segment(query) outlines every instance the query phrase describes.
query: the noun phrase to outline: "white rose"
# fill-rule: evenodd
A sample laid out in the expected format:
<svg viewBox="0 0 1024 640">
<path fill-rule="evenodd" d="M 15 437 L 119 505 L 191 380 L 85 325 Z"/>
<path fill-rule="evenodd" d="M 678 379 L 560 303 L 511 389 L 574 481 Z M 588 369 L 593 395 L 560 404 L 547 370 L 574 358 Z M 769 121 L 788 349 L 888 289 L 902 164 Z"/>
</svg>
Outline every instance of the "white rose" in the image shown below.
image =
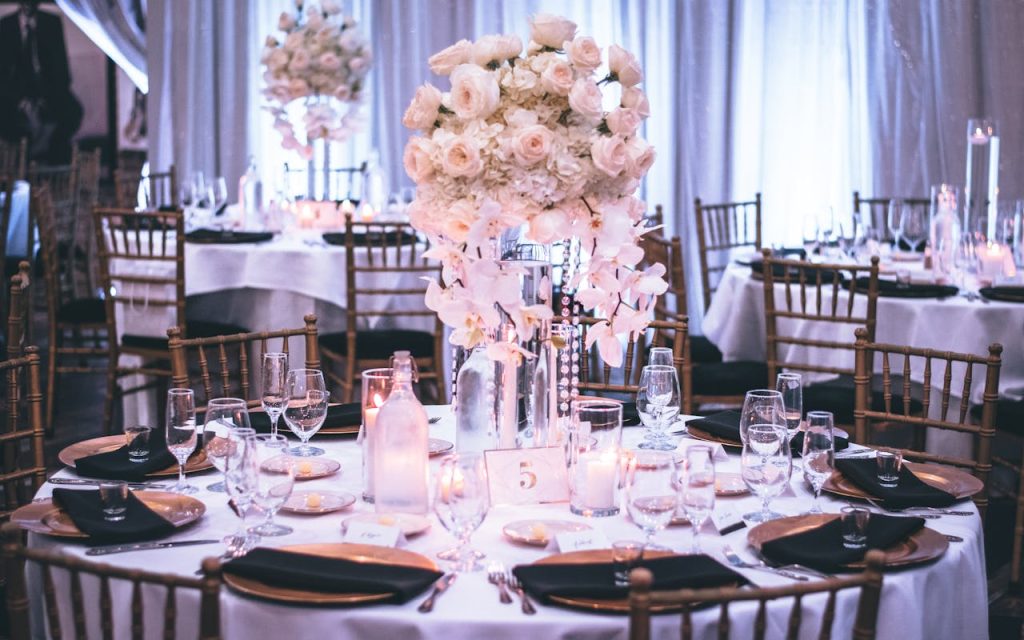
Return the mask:
<svg viewBox="0 0 1024 640">
<path fill-rule="evenodd" d="M 574 22 L 562 17 L 541 13 L 529 18 L 531 40 L 543 46 L 553 49 L 561 49 L 565 42 L 574 40 L 577 26 Z"/>
<path fill-rule="evenodd" d="M 341 5 L 335 0 L 323 0 L 321 4 L 324 11 L 329 15 L 338 15 L 341 11 Z"/>
<path fill-rule="evenodd" d="M 637 60 L 633 54 L 617 45 L 613 45 L 609 47 L 609 68 L 612 74 L 616 76 L 619 83 L 624 87 L 631 87 L 643 81 L 643 73 Z"/>
<path fill-rule="evenodd" d="M 518 164 L 523 167 L 527 167 L 547 158 L 551 149 L 553 136 L 550 130 L 542 125 L 534 125 L 520 130 L 512 140 L 511 151 Z"/>
<path fill-rule="evenodd" d="M 497 51 L 501 60 L 507 60 L 518 57 L 523 50 L 523 45 L 519 36 L 512 34 L 506 34 L 504 35 L 499 35 L 497 41 Z"/>
<path fill-rule="evenodd" d="M 471 61 L 481 66 L 486 66 L 493 62 L 502 62 L 508 58 L 504 57 L 505 47 L 502 46 L 500 41 L 504 36 L 496 35 L 486 35 L 477 40 L 472 46 Z"/>
<path fill-rule="evenodd" d="M 579 68 L 588 70 L 592 70 L 601 65 L 601 51 L 592 37 L 585 37 L 581 36 L 576 38 L 566 46 L 566 51 L 573 65 Z"/>
<path fill-rule="evenodd" d="M 595 166 L 610 177 L 616 177 L 625 169 L 628 159 L 626 146 L 622 138 L 618 136 L 601 136 L 591 144 L 591 156 Z"/>
<path fill-rule="evenodd" d="M 543 72 L 541 76 L 541 83 L 543 88 L 547 91 L 554 94 L 562 96 L 567 96 L 573 87 L 574 77 L 572 66 L 568 63 L 561 60 L 557 60 L 548 66 Z"/>
<path fill-rule="evenodd" d="M 292 98 L 298 98 L 307 96 L 309 93 L 309 86 L 307 82 L 300 78 L 293 78 L 288 85 L 288 91 Z"/>
<path fill-rule="evenodd" d="M 464 135 L 451 137 L 442 147 L 441 166 L 445 174 L 456 177 L 473 177 L 479 174 L 483 169 L 483 163 L 478 148 L 472 139 Z"/>
<path fill-rule="evenodd" d="M 550 208 L 542 211 L 530 219 L 528 232 L 529 238 L 538 243 L 546 244 L 556 242 L 567 238 L 571 232 L 571 224 L 569 214 L 560 208 Z"/>
<path fill-rule="evenodd" d="M 407 174 L 416 183 L 424 182 L 434 175 L 434 167 L 431 156 L 435 146 L 433 142 L 428 139 L 416 136 L 409 139 L 403 154 L 403 165 Z"/>
<path fill-rule="evenodd" d="M 338 56 L 331 52 L 326 52 L 319 56 L 317 63 L 321 69 L 329 71 L 334 71 L 340 68 L 341 64 L 341 61 Z"/>
<path fill-rule="evenodd" d="M 655 152 L 652 146 L 641 138 L 635 137 L 626 144 L 626 153 L 627 157 L 626 170 L 628 176 L 638 179 L 643 177 L 649 170 L 653 164 L 656 156 Z"/>
<path fill-rule="evenodd" d="M 361 74 L 367 70 L 369 64 L 366 58 L 358 56 L 351 59 L 348 64 L 349 69 L 356 74 Z"/>
<path fill-rule="evenodd" d="M 451 74 L 452 87 L 451 92 L 452 109 L 459 117 L 464 119 L 487 118 L 498 108 L 500 96 L 500 90 L 494 74 L 476 65 L 464 64 L 455 68 Z"/>
<path fill-rule="evenodd" d="M 362 45 L 362 40 L 357 32 L 351 29 L 346 29 L 341 34 L 338 41 L 338 45 L 346 52 L 351 53 L 358 51 Z"/>
<path fill-rule="evenodd" d="M 644 92 L 640 89 L 635 87 L 626 87 L 622 89 L 621 102 L 621 106 L 634 110 L 637 114 L 643 118 L 649 117 L 650 113 L 650 107 L 648 99 Z"/>
<path fill-rule="evenodd" d="M 618 107 L 606 116 L 606 123 L 609 129 L 614 134 L 624 137 L 629 137 L 634 135 L 642 122 L 642 118 L 634 110 L 620 107 Z"/>
<path fill-rule="evenodd" d="M 428 63 L 431 69 L 435 74 L 442 75 L 450 75 L 456 67 L 471 61 L 473 49 L 472 43 L 467 40 L 463 39 L 435 54 L 428 59 Z"/>
<path fill-rule="evenodd" d="M 284 43 L 284 48 L 289 51 L 293 51 L 304 48 L 303 34 L 298 32 L 292 32 L 286 37 Z"/>
<path fill-rule="evenodd" d="M 297 25 L 295 19 L 290 13 L 284 12 L 279 16 L 278 29 L 287 33 Z"/>
<path fill-rule="evenodd" d="M 417 89 L 413 99 L 403 117 L 402 122 L 405 127 L 412 129 L 424 129 L 432 126 L 438 117 L 438 112 L 442 102 L 442 93 L 435 87 L 429 84 L 425 84 Z"/>
<path fill-rule="evenodd" d="M 603 116 L 601 92 L 593 78 L 579 78 L 574 83 L 569 94 L 569 104 L 574 111 L 582 115 L 587 119 L 593 121 L 599 120 Z"/>
</svg>

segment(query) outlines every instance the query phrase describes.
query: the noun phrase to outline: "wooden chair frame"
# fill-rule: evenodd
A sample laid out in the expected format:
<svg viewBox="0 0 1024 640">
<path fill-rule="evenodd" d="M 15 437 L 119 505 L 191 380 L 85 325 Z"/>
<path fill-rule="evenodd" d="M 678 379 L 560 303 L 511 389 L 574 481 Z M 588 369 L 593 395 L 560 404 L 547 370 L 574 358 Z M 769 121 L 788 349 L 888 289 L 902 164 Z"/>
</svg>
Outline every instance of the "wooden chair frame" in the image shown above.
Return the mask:
<svg viewBox="0 0 1024 640">
<path fill-rule="evenodd" d="M 12 143 L 0 140 L 0 174 L 12 174 L 16 180 L 24 179 L 26 175 L 28 141 L 27 138 L 22 138 L 16 143 Z"/>
<path fill-rule="evenodd" d="M 178 198 L 176 174 L 174 165 L 170 165 L 165 172 L 150 172 L 146 177 L 134 172 L 128 172 L 121 170 L 115 171 L 115 203 L 118 208 L 135 210 L 138 206 L 138 190 L 143 181 L 148 181 L 151 195 L 155 193 L 158 197 L 151 196 L 151 201 L 156 201 L 155 209 L 166 206 L 172 206 L 177 207 Z"/>
<path fill-rule="evenodd" d="M 75 294 L 88 296 L 95 296 L 100 281 L 97 250 L 92 211 L 99 204 L 101 169 L 101 150 L 97 149 L 91 152 L 79 153 L 78 173 L 76 183 L 78 188 L 75 233 L 72 243 L 73 256 L 76 261 L 82 260 L 82 264 L 76 266 L 76 273 L 80 274 L 83 280 L 82 284 L 76 287 Z"/>
<path fill-rule="evenodd" d="M 6 359 L 12 359 L 21 356 L 23 351 L 29 318 L 29 310 L 30 294 L 28 290 L 31 282 L 30 273 L 31 267 L 27 261 L 20 261 L 18 273 L 12 276 L 10 280 L 9 300 L 10 304 L 7 317 L 6 350 Z"/>
<path fill-rule="evenodd" d="M 0 484 L 4 490 L 4 501 L 0 505 L 0 521 L 6 520 L 14 509 L 31 501 L 33 495 L 46 480 L 46 469 L 44 457 L 44 437 L 42 407 L 42 396 L 39 367 L 40 360 L 36 347 L 27 347 L 23 356 L 0 362 L 0 374 L 6 387 L 2 428 L 0 432 L 0 448 L 2 452 L 3 466 L 0 470 Z M 19 464 L 22 445 L 25 441 L 29 442 L 31 464 L 23 467 Z M 23 411 L 27 411 L 24 425 L 22 421 Z M 27 480 L 29 486 L 23 486 Z"/>
<path fill-rule="evenodd" d="M 630 337 L 627 342 L 621 367 L 613 368 L 609 365 L 599 361 L 595 344 L 592 349 L 585 348 L 588 328 L 607 321 L 603 319 L 589 318 L 580 318 L 579 327 L 580 368 L 578 390 L 582 392 L 621 394 L 635 394 L 639 389 L 639 382 L 643 367 L 647 364 L 647 354 L 651 346 L 669 343 L 673 351 L 673 361 L 678 371 L 685 375 L 684 362 L 684 346 L 688 336 L 688 329 L 685 317 L 672 320 L 654 320 L 649 323 L 646 331 L 641 334 Z M 681 377 L 680 384 L 682 394 L 685 383 Z M 599 367 L 594 372 L 592 365 L 599 362 Z M 621 382 L 616 379 L 619 371 L 622 376 Z"/>
<path fill-rule="evenodd" d="M 883 232 L 878 236 L 878 240 L 892 242 L 894 238 L 888 226 L 888 207 L 891 200 L 899 199 L 914 207 L 922 207 L 927 214 L 931 204 L 929 198 L 906 197 L 902 198 L 890 197 L 879 197 L 863 198 L 856 189 L 853 193 L 853 210 L 855 223 L 863 219 L 865 207 L 872 227 Z"/>
<path fill-rule="evenodd" d="M 718 255 L 727 254 L 734 249 L 748 247 L 758 250 L 762 250 L 762 221 L 761 194 L 757 193 L 752 201 L 733 202 L 714 204 L 706 204 L 699 198 L 695 199 L 696 224 L 701 270 L 701 279 L 705 311 L 710 307 L 712 296 L 718 287 L 719 274 L 725 270 L 726 264 L 709 265 L 709 257 L 712 252 Z M 753 229 L 751 229 L 750 213 L 753 208 Z M 714 273 L 718 277 L 713 284 L 711 277 Z"/>
<path fill-rule="evenodd" d="M 968 469 L 985 484 L 985 489 L 973 497 L 984 520 L 988 502 L 988 477 L 992 468 L 992 445 L 995 431 L 1002 346 L 996 343 L 990 345 L 988 356 L 878 343 L 874 343 L 865 329 L 857 329 L 856 338 L 855 408 L 854 413 L 856 442 L 870 444 L 874 423 L 905 424 L 919 430 L 934 428 L 969 434 L 975 437 L 975 457 L 969 458 L 940 455 L 914 449 L 898 449 L 908 460 L 937 463 Z M 904 401 L 902 413 L 893 410 L 893 386 L 901 380 L 903 398 L 910 398 L 912 357 L 924 361 L 924 378 L 922 396 L 923 410 L 919 416 L 911 414 L 909 402 Z M 985 366 L 982 416 L 980 425 L 968 424 L 974 365 Z M 873 409 L 871 384 L 875 355 L 881 355 L 884 407 L 881 411 Z M 952 371 L 954 363 L 960 363 L 966 368 L 960 389 L 961 400 L 954 420 L 948 420 L 953 383 Z M 933 385 L 933 361 L 943 362 L 940 412 L 938 418 L 930 417 L 931 396 Z M 900 358 L 903 364 L 902 375 L 894 377 L 891 365 L 891 355 Z"/>
<path fill-rule="evenodd" d="M 87 638 L 87 612 L 83 600 L 82 573 L 99 579 L 99 605 L 100 626 L 106 639 L 114 637 L 114 616 L 112 612 L 111 580 L 131 583 L 131 613 L 130 626 L 132 640 L 142 640 L 145 630 L 144 585 L 163 586 L 166 591 L 163 615 L 157 624 L 162 624 L 164 638 L 176 638 L 177 589 L 198 590 L 200 598 L 198 639 L 203 640 L 216 640 L 221 637 L 219 600 L 222 580 L 219 560 L 207 557 L 202 563 L 202 577 L 194 578 L 119 567 L 107 564 L 89 562 L 75 556 L 47 550 L 29 549 L 22 544 L 20 529 L 8 522 L 3 528 L 3 547 L 4 573 L 7 583 L 7 608 L 11 625 L 11 640 L 28 640 L 33 637 L 30 626 L 29 599 L 25 570 L 28 563 L 37 565 L 42 575 L 44 608 L 51 638 L 61 638 L 63 630 L 53 569 L 66 571 L 70 581 L 68 598 L 71 602 L 73 631 L 76 638 Z"/>
<path fill-rule="evenodd" d="M 871 640 L 875 638 L 879 605 L 883 583 L 884 553 L 874 549 L 866 554 L 866 569 L 858 574 L 777 587 L 755 588 L 726 588 L 691 590 L 651 591 L 654 576 L 645 568 L 634 569 L 631 573 L 629 640 L 649 640 L 651 611 L 654 606 L 682 607 L 680 640 L 690 640 L 694 633 L 691 616 L 693 609 L 702 605 L 719 604 L 718 638 L 730 638 L 729 604 L 758 601 L 753 637 L 757 640 L 764 640 L 767 636 L 767 602 L 791 597 L 794 601 L 790 611 L 786 639 L 793 640 L 800 636 L 802 617 L 802 599 L 808 595 L 828 593 L 828 597 L 818 638 L 830 638 L 838 591 L 859 588 L 860 593 L 852 636 L 855 640 Z"/>
</svg>

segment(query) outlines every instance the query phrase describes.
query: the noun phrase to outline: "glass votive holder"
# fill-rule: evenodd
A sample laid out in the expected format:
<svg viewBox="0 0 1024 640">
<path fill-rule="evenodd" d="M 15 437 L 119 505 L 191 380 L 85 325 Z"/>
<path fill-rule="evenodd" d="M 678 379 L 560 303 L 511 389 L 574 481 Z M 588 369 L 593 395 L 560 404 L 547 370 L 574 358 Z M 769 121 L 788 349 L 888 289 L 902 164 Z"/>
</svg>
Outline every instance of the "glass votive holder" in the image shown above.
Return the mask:
<svg viewBox="0 0 1024 640">
<path fill-rule="evenodd" d="M 392 368 L 377 368 L 362 371 L 361 395 L 362 419 L 359 437 L 363 451 L 363 500 L 369 503 L 374 503 L 374 472 L 375 428 L 377 415 L 380 409 L 390 394 L 392 383 Z"/>
<path fill-rule="evenodd" d="M 841 509 L 842 538 L 844 547 L 850 549 L 862 549 L 866 547 L 867 537 L 867 531 L 871 513 L 867 508 L 855 506 L 848 506 Z"/>
<path fill-rule="evenodd" d="M 896 487 L 899 482 L 900 475 L 902 468 L 902 453 L 890 451 L 876 451 L 876 468 L 877 478 L 880 484 L 884 487 Z"/>
<path fill-rule="evenodd" d="M 150 444 L 149 444 L 152 428 L 145 425 L 129 425 L 124 427 L 128 458 L 130 462 L 137 463 L 147 462 L 150 454 Z"/>
<path fill-rule="evenodd" d="M 642 559 L 644 543 L 637 541 L 617 541 L 612 543 L 612 559 L 615 567 L 614 576 L 614 582 L 615 586 L 624 587 L 629 587 L 629 573 Z"/>
<path fill-rule="evenodd" d="M 579 446 L 577 455 L 570 465 L 570 509 L 573 514 L 596 517 L 612 516 L 619 513 L 618 498 L 620 472 L 622 464 L 621 453 L 622 406 L 619 402 L 600 400 L 585 400 L 576 403 L 573 408 L 573 430 Z"/>
<path fill-rule="evenodd" d="M 114 522 L 124 520 L 127 509 L 129 489 L 126 481 L 106 481 L 99 484 L 99 491 L 103 514 L 105 521 Z"/>
</svg>

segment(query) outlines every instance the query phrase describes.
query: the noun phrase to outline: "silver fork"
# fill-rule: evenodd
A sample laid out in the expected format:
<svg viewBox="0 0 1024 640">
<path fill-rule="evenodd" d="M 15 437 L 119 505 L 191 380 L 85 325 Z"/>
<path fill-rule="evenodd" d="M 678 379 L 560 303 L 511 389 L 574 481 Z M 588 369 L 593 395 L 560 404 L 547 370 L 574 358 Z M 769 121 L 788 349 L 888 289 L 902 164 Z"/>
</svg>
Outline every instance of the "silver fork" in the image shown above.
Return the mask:
<svg viewBox="0 0 1024 640">
<path fill-rule="evenodd" d="M 488 566 L 488 581 L 492 584 L 496 585 L 499 591 L 499 600 L 504 604 L 511 604 L 513 601 L 506 588 L 506 579 L 504 567 L 500 564 L 495 563 Z"/>
<path fill-rule="evenodd" d="M 536 609 L 530 601 L 515 575 L 510 569 L 505 576 L 508 586 L 518 595 L 521 600 L 521 609 L 524 614 L 532 615 L 536 613 Z"/>
<path fill-rule="evenodd" d="M 759 570 L 775 574 L 795 580 L 800 581 L 809 581 L 808 576 L 799 574 L 785 569 L 772 567 L 763 562 L 754 563 L 744 562 L 728 544 L 723 547 L 723 553 L 729 563 L 735 567 L 748 569 Z"/>
<path fill-rule="evenodd" d="M 938 519 L 940 515 L 967 516 L 973 515 L 972 511 L 962 511 L 931 507 L 910 507 L 900 508 L 888 507 L 874 499 L 865 496 L 865 500 L 870 504 L 883 511 L 896 514 L 904 514 L 927 519 Z M 925 511 L 928 513 L 915 513 L 918 511 Z"/>
<path fill-rule="evenodd" d="M 767 560 L 760 552 L 754 551 L 761 564 L 778 569 L 786 569 L 825 579 L 830 579 L 836 577 L 832 574 L 822 572 L 802 564 L 784 564 L 773 563 Z"/>
</svg>

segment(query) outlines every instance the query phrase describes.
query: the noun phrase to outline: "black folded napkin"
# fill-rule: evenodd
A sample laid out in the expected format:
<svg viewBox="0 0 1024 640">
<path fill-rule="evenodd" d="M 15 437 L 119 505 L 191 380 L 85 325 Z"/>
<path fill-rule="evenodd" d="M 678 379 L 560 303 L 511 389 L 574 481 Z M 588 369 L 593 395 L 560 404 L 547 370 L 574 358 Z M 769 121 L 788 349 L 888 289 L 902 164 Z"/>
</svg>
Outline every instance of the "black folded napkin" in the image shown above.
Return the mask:
<svg viewBox="0 0 1024 640">
<path fill-rule="evenodd" d="M 437 571 L 380 563 L 366 563 L 284 551 L 260 547 L 253 550 L 244 556 L 230 561 L 223 565 L 224 572 L 261 581 L 269 585 L 335 593 L 393 593 L 392 602 L 403 603 L 423 592 L 444 574 Z"/>
<path fill-rule="evenodd" d="M 741 417 L 741 410 L 726 410 L 697 420 L 693 420 L 687 423 L 688 427 L 692 426 L 718 437 L 729 440 L 738 445 L 741 443 L 739 425 Z M 791 450 L 794 456 L 800 457 L 802 453 L 804 432 L 799 432 L 791 438 L 790 443 Z M 834 436 L 834 448 L 837 451 L 845 449 L 850 445 L 848 439 L 838 436 Z"/>
<path fill-rule="evenodd" d="M 803 260 L 807 258 L 807 253 L 805 249 L 801 247 L 793 247 L 789 248 L 780 248 L 772 250 L 772 256 L 776 258 L 787 259 L 796 259 Z M 751 266 L 752 262 L 757 261 L 763 262 L 763 258 L 759 252 L 751 257 L 739 258 L 734 261 L 741 266 Z"/>
<path fill-rule="evenodd" d="M 801 431 L 793 435 L 790 441 L 791 449 L 795 457 L 802 457 L 804 433 L 805 432 Z M 833 434 L 833 441 L 834 451 L 840 451 L 849 447 L 849 439 Z"/>
<path fill-rule="evenodd" d="M 123 543 L 150 540 L 166 536 L 175 530 L 174 525 L 150 509 L 133 494 L 129 492 L 124 520 L 110 522 L 104 519 L 99 490 L 75 490 L 54 488 L 52 501 L 67 513 L 78 529 L 89 536 L 89 543 L 94 545 Z"/>
<path fill-rule="evenodd" d="M 615 599 L 627 597 L 629 588 L 615 586 L 614 573 L 620 567 L 612 562 L 598 563 L 572 564 L 567 563 L 522 565 L 515 567 L 513 571 L 525 590 L 539 599 L 546 600 L 551 596 Z M 653 589 L 659 590 L 689 588 L 705 588 L 746 584 L 746 578 L 705 555 L 673 556 L 640 561 L 637 566 L 649 569 L 654 577 Z"/>
<path fill-rule="evenodd" d="M 177 459 L 166 449 L 165 432 L 161 429 L 152 429 L 149 435 L 150 454 L 147 461 L 136 463 L 129 461 L 127 445 L 113 451 L 80 458 L 75 461 L 76 474 L 86 477 L 132 481 L 144 481 L 148 474 L 162 470 L 177 464 Z"/>
<path fill-rule="evenodd" d="M 836 469 L 847 479 L 859 488 L 874 497 L 883 500 L 887 507 L 899 509 L 918 506 L 945 507 L 958 501 L 953 495 L 929 485 L 918 478 L 905 465 L 901 470 L 897 487 L 883 487 L 877 479 L 877 466 L 875 458 L 836 460 Z"/>
<path fill-rule="evenodd" d="M 636 403 L 632 401 L 622 402 L 623 426 L 635 426 L 641 424 L 640 416 L 636 406 Z"/>
<path fill-rule="evenodd" d="M 956 286 L 933 284 L 918 284 L 900 285 L 892 280 L 878 280 L 879 296 L 884 297 L 913 298 L 942 298 L 954 296 L 960 291 Z M 870 277 L 859 277 L 857 281 L 857 288 L 862 291 L 866 291 L 869 285 Z"/>
<path fill-rule="evenodd" d="M 198 229 L 186 234 L 186 241 L 194 243 L 209 244 L 239 244 L 258 243 L 268 241 L 273 239 L 273 232 L 253 232 L 226 230 L 204 229 Z"/>
<path fill-rule="evenodd" d="M 353 235 L 353 246 L 393 246 L 397 244 L 408 245 L 415 244 L 417 240 L 416 234 L 407 232 L 388 231 L 390 232 L 378 232 L 358 233 Z M 346 242 L 346 232 L 328 232 L 322 234 L 323 240 L 328 244 L 332 245 L 345 246 Z"/>
<path fill-rule="evenodd" d="M 1009 302 L 1020 303 L 1024 303 L 1024 286 L 1014 286 L 1007 285 L 1003 286 L 985 287 L 979 290 L 979 294 L 986 299 Z"/>
<path fill-rule="evenodd" d="M 331 428 L 353 427 L 361 425 L 361 403 L 348 403 L 329 406 L 326 419 L 321 429 Z M 258 432 L 269 432 L 271 427 L 269 416 L 263 411 L 254 410 L 249 413 L 250 426 Z M 278 430 L 287 430 L 288 428 L 282 415 L 278 422 Z"/>
<path fill-rule="evenodd" d="M 841 284 L 844 280 L 843 274 L 832 270 L 812 268 L 807 268 L 802 270 L 808 283 L 816 283 L 819 271 L 823 283 L 832 283 L 836 278 Z M 772 275 L 777 280 L 782 281 L 786 278 L 787 272 L 786 266 L 775 263 L 772 266 Z M 764 268 L 763 258 L 756 258 L 750 262 L 750 266 L 752 273 L 758 276 L 763 276 Z M 791 266 L 788 270 L 790 279 L 794 284 L 800 281 L 801 273 L 801 269 Z"/>
<path fill-rule="evenodd" d="M 843 546 L 841 521 L 838 517 L 821 526 L 808 531 L 786 536 L 762 544 L 761 553 L 768 559 L 779 564 L 801 564 L 823 571 L 841 571 L 845 565 L 861 560 L 869 549 L 885 549 L 903 540 L 924 526 L 926 520 L 919 518 L 894 516 L 872 513 L 868 524 L 866 547 L 862 549 L 849 549 Z"/>
</svg>

